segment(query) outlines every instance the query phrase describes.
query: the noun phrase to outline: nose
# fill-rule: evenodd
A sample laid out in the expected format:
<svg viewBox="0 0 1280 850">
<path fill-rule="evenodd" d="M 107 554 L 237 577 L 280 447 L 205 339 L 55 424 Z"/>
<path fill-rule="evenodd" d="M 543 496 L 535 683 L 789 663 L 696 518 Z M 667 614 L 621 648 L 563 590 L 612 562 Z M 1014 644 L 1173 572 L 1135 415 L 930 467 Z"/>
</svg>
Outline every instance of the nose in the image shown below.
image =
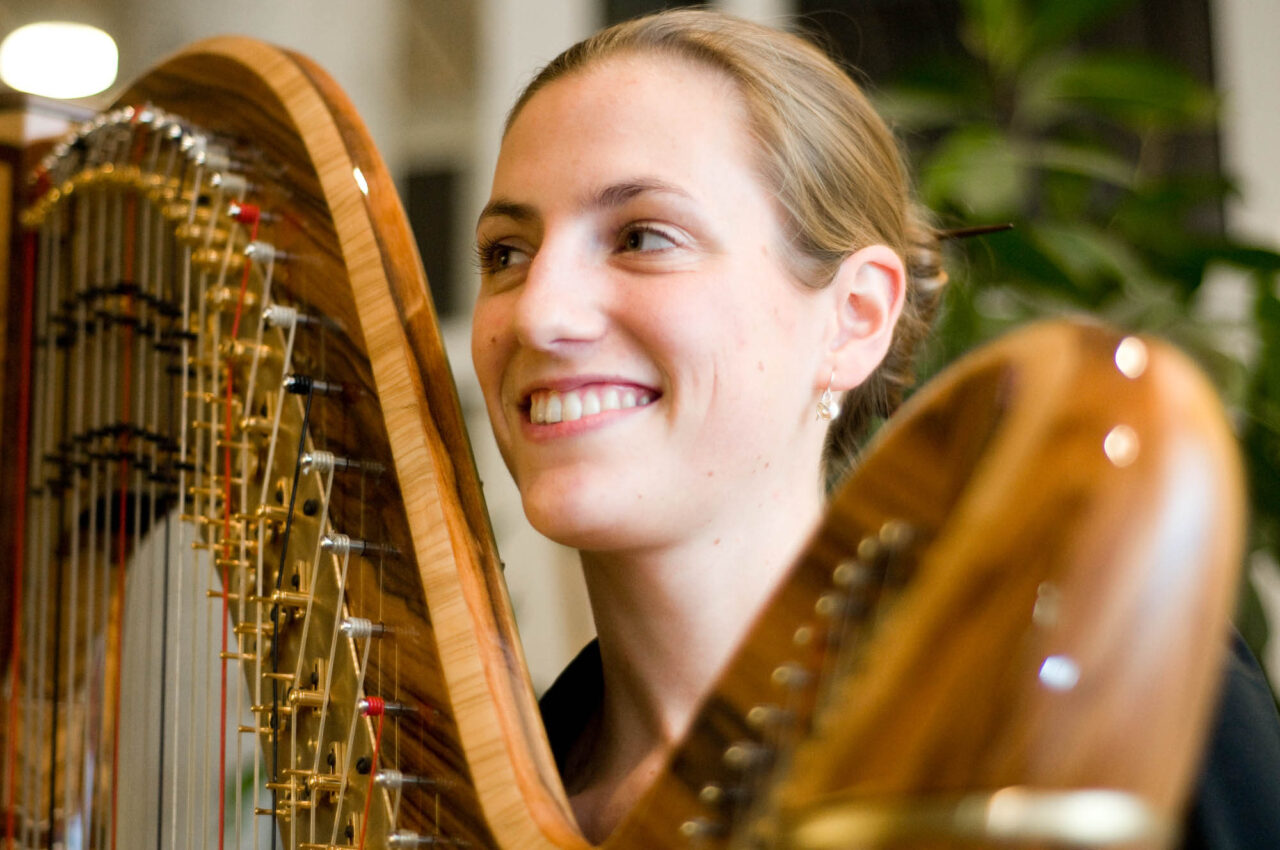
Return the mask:
<svg viewBox="0 0 1280 850">
<path fill-rule="evenodd" d="M 515 313 L 515 329 L 518 340 L 524 345 L 537 350 L 564 353 L 599 339 L 608 327 L 602 299 L 605 295 L 600 269 L 594 269 L 588 260 L 577 255 L 569 245 L 556 245 L 547 240 L 533 258 L 519 292 Z"/>
</svg>

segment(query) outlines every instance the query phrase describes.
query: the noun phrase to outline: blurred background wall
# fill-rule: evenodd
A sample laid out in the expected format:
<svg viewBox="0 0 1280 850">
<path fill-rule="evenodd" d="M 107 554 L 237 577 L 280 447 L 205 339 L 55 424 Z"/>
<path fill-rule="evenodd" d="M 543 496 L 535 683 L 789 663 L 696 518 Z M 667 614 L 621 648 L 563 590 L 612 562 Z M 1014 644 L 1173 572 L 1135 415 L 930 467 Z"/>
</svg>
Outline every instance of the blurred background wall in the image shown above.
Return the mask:
<svg viewBox="0 0 1280 850">
<path fill-rule="evenodd" d="M 467 317 L 476 279 L 471 258 L 473 221 L 485 199 L 506 109 L 533 72 L 562 49 L 602 25 L 668 5 L 654 0 L 296 0 L 199 2 L 195 0 L 34 0 L 28 3 L 0 2 L 0 30 L 7 31 L 37 16 L 87 20 L 109 30 L 121 49 L 119 87 L 167 54 L 196 39 L 225 32 L 250 35 L 302 51 L 329 70 L 358 107 L 400 185 L 442 317 L 460 392 L 471 419 L 474 444 L 536 685 L 541 690 L 592 634 L 574 556 L 530 530 L 489 435 L 469 362 Z M 1179 136 L 1171 152 L 1198 170 L 1232 174 L 1241 191 L 1199 213 L 1209 231 L 1231 229 L 1262 245 L 1280 243 L 1280 172 L 1271 160 L 1280 131 L 1280 60 L 1272 42 L 1280 29 L 1280 4 L 1253 0 L 1145 0 L 1118 3 L 1119 11 L 1082 36 L 1082 43 L 1153 54 L 1178 65 L 1221 94 L 1217 125 Z M 965 14 L 978 4 L 956 0 L 722 0 L 718 5 L 737 14 L 818 33 L 834 51 L 859 68 L 872 91 L 889 86 L 925 54 L 958 55 L 966 49 Z M 1200 297 L 1208 314 L 1236 324 L 1251 310 L 1250 289 L 1236 273 L 1211 274 Z M 1265 551 L 1255 558 L 1253 573 L 1263 601 L 1280 618 L 1280 580 Z M 1084 16 L 1099 0 L 1055 0 L 1060 9 L 1079 4 Z M 1272 651 L 1271 671 L 1280 674 L 1280 651 Z M 109 103 L 111 91 L 89 100 L 98 105 Z M 1259 342 L 1245 339 L 1245 358 Z"/>
</svg>

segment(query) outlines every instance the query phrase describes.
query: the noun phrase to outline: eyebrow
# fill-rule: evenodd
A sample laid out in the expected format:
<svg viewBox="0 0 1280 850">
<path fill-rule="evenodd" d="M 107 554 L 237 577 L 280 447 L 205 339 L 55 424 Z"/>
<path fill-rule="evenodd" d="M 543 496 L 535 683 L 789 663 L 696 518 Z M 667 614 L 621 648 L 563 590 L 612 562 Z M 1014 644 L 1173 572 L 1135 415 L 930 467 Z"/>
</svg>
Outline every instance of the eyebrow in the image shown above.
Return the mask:
<svg viewBox="0 0 1280 850">
<path fill-rule="evenodd" d="M 681 187 L 656 178 L 638 178 L 621 181 L 605 187 L 587 198 L 580 204 L 581 208 L 588 210 L 611 209 L 621 206 L 636 197 L 648 193 L 663 193 L 672 194 L 691 200 L 691 195 Z M 539 216 L 533 205 L 497 198 L 487 204 L 479 215 L 477 226 L 487 218 L 508 218 L 522 223 L 534 220 Z"/>
</svg>

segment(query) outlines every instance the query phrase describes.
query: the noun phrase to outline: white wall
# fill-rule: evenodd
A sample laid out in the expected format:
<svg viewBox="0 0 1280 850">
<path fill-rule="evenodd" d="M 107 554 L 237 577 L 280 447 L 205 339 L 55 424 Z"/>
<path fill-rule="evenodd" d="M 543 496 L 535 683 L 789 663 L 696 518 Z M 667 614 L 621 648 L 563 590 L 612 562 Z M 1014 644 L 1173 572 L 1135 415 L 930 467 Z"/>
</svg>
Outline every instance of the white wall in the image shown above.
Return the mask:
<svg viewBox="0 0 1280 850">
<path fill-rule="evenodd" d="M 399 173 L 403 159 L 404 85 L 397 72 L 404 62 L 400 29 L 406 4 L 401 0 L 271 0 L 224 0 L 214 3 L 197 0 L 118 0 L 123 27 L 119 40 L 122 47 L 121 72 L 122 83 L 137 76 L 161 58 L 198 39 L 221 34 L 248 35 L 294 49 L 312 58 L 328 71 L 352 99 L 393 173 Z"/>
<path fill-rule="evenodd" d="M 1280 31 L 1280 4 L 1270 0 L 1217 0 L 1214 6 L 1215 61 L 1219 86 L 1224 99 L 1222 133 L 1225 170 L 1238 177 L 1244 196 L 1228 209 L 1231 225 L 1242 233 L 1273 245 L 1280 243 L 1280 171 L 1275 160 L 1280 138 L 1280 52 L 1275 45 Z"/>
<path fill-rule="evenodd" d="M 1223 100 L 1221 135 L 1224 171 L 1237 179 L 1242 196 L 1227 206 L 1228 224 L 1240 235 L 1274 248 L 1280 244 L 1280 171 L 1275 158 L 1280 145 L 1280 53 L 1274 44 L 1280 31 L 1280 4 L 1271 0 L 1216 0 L 1213 10 L 1215 64 L 1218 84 Z M 1259 558 L 1249 565 L 1273 631 L 1263 660 L 1274 683 L 1280 683 L 1280 575 L 1280 569 L 1268 558 Z M 1218 287 L 1215 313 L 1245 317 L 1251 308 L 1250 284 L 1227 276 Z"/>
</svg>

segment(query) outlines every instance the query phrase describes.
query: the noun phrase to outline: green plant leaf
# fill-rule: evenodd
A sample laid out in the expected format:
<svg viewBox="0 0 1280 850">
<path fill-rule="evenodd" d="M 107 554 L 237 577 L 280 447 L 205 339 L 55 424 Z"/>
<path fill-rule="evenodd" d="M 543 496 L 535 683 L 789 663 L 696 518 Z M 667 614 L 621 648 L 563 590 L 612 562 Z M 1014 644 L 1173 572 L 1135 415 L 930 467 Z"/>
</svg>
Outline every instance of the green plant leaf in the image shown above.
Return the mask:
<svg viewBox="0 0 1280 850">
<path fill-rule="evenodd" d="M 1083 56 L 1061 56 L 1038 62 L 1035 71 L 1025 76 L 1019 89 L 1018 112 L 1037 126 L 1043 126 L 1068 114 L 1093 114 L 1105 116 L 1137 131 L 1159 128 L 1182 129 L 1209 126 L 1215 117 L 1217 100 L 1212 90 L 1178 67 L 1151 57 L 1113 54 L 1096 54 Z"/>
<path fill-rule="evenodd" d="M 1037 52 L 1060 46 L 1132 4 L 1132 0 L 1037 0 L 1032 10 L 1029 28 L 1030 50 Z"/>
<path fill-rule="evenodd" d="M 969 94 L 901 86 L 881 90 L 873 99 L 880 115 L 893 126 L 901 130 L 918 131 L 948 127 L 973 120 L 981 115 L 982 111 Z"/>
<path fill-rule="evenodd" d="M 1030 33 L 1027 23 L 1027 15 L 1023 0 L 965 0 L 966 19 L 962 25 L 962 40 L 974 55 L 984 60 L 998 78 L 1010 76 L 1021 64 L 1030 46 Z"/>
<path fill-rule="evenodd" d="M 1051 223 L 1043 222 L 1030 228 L 1035 242 L 1065 273 L 1082 295 L 1096 299 L 1103 295 L 1108 285 L 1124 281 L 1141 281 L 1152 275 L 1134 249 L 1122 240 L 1092 225 L 1081 223 Z"/>
<path fill-rule="evenodd" d="M 1030 163 L 1049 170 L 1088 177 L 1103 182 L 1127 188 L 1131 187 L 1135 181 L 1134 164 L 1127 159 L 1101 147 L 1069 142 L 1047 141 L 1027 148 L 1027 157 Z"/>
<path fill-rule="evenodd" d="M 1008 137 L 996 129 L 989 127 L 969 127 L 952 133 L 942 141 L 932 157 L 922 170 L 920 188 L 926 203 L 935 208 L 950 207 L 976 219 L 991 219 L 1009 216 L 1019 208 L 1027 188 L 1026 169 L 1021 157 Z"/>
<path fill-rule="evenodd" d="M 1056 261 L 1045 253 L 1033 237 L 1029 223 L 1021 220 L 1014 229 L 984 237 L 979 244 L 972 245 L 969 254 L 969 264 L 965 269 L 968 278 L 977 290 L 1005 286 L 1021 290 L 1036 290 L 1071 293 L 1074 289 L 1073 283 Z"/>
</svg>

